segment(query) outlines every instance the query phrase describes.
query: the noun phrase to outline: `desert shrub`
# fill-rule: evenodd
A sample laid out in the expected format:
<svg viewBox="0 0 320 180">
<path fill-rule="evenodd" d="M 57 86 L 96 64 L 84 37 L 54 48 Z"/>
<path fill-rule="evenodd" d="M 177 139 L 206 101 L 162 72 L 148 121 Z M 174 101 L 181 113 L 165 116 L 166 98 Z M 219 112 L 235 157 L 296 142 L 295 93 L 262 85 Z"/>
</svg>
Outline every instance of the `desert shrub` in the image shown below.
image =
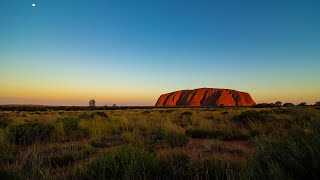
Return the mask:
<svg viewBox="0 0 320 180">
<path fill-rule="evenodd" d="M 45 147 L 45 148 L 39 146 L 35 146 L 30 148 L 26 150 L 22 159 L 16 163 L 19 168 L 23 179 L 55 179 L 53 177 L 52 168 L 59 166 L 60 167 L 69 165 L 79 160 L 82 160 L 88 156 L 92 151 L 90 147 L 82 145 L 72 145 L 61 145 Z"/>
<path fill-rule="evenodd" d="M 189 168 L 189 164 L 191 160 L 189 156 L 185 153 L 181 151 L 173 150 L 169 150 L 162 152 L 157 158 L 157 165 L 158 173 L 157 175 L 159 179 L 182 179 L 190 177 L 192 173 Z"/>
<path fill-rule="evenodd" d="M 116 146 L 121 145 L 128 142 L 127 140 L 119 136 L 114 136 L 110 137 L 102 137 L 94 139 L 90 142 L 93 147 L 101 148 L 108 147 Z"/>
<path fill-rule="evenodd" d="M 187 127 L 191 125 L 192 125 L 192 120 L 190 116 L 179 116 L 177 119 L 173 120 L 173 124 L 174 123 L 181 127 Z"/>
<path fill-rule="evenodd" d="M 75 169 L 71 174 L 71 178 L 82 179 L 150 179 L 154 176 L 155 168 L 155 161 L 153 156 L 148 152 L 138 148 L 130 145 L 126 145 L 111 150 L 97 157 L 92 159 L 87 163 L 81 166 L 75 168 Z"/>
<path fill-rule="evenodd" d="M 159 110 L 159 113 L 170 113 L 174 111 L 175 110 Z"/>
<path fill-rule="evenodd" d="M 74 140 L 84 138 L 89 136 L 89 131 L 85 129 L 79 127 L 79 125 L 80 119 L 70 117 L 72 118 L 65 118 L 61 120 L 61 122 L 63 125 L 64 133 L 65 137 L 64 140 Z"/>
<path fill-rule="evenodd" d="M 271 119 L 270 115 L 265 113 L 261 113 L 257 111 L 253 110 L 247 110 L 249 111 L 244 111 L 239 115 L 234 117 L 234 119 L 235 121 L 247 124 L 251 122 L 264 122 Z"/>
<path fill-rule="evenodd" d="M 289 133 L 288 137 L 284 137 L 278 141 L 274 142 L 270 142 L 260 141 L 256 142 L 259 152 L 258 158 L 253 162 L 255 168 L 255 172 L 256 178 L 271 179 L 269 178 L 281 177 L 297 179 L 320 179 L 320 126 L 318 121 L 313 124 L 313 128 L 311 132 L 307 132 L 300 130 L 293 132 Z"/>
<path fill-rule="evenodd" d="M 286 107 L 294 107 L 296 105 L 292 103 L 284 103 L 283 106 Z"/>
<path fill-rule="evenodd" d="M 226 115 L 230 113 L 227 111 L 225 111 L 220 113 L 223 115 Z"/>
<path fill-rule="evenodd" d="M 181 116 L 192 116 L 192 112 L 188 111 L 185 111 L 181 113 Z"/>
<path fill-rule="evenodd" d="M 106 112 L 102 111 L 98 111 L 94 113 L 97 115 L 103 117 L 108 118 L 108 114 Z M 93 116 L 92 119 L 94 118 Z"/>
<path fill-rule="evenodd" d="M 55 166 L 64 166 L 69 164 L 75 161 L 82 159 L 86 157 L 92 152 L 92 148 L 82 145 L 73 145 L 63 146 L 59 145 L 61 146 L 55 146 L 47 148 L 41 151 L 39 151 L 39 154 L 43 155 L 46 160 L 50 165 Z"/>
<path fill-rule="evenodd" d="M 187 145 L 189 141 L 189 139 L 184 133 L 179 131 L 170 130 L 166 132 L 165 136 L 165 140 L 167 144 L 171 147 L 183 147 Z"/>
<path fill-rule="evenodd" d="M 6 128 L 11 122 L 11 120 L 7 114 L 1 113 L 0 114 L 0 128 Z"/>
<path fill-rule="evenodd" d="M 50 139 L 52 135 L 54 128 L 55 127 L 51 124 L 40 122 L 30 122 L 24 124 L 12 125 L 8 126 L 7 130 L 7 134 L 8 138 L 12 143 L 19 144 L 29 145 L 38 142 L 48 142 Z"/>
<path fill-rule="evenodd" d="M 141 114 L 150 114 L 150 111 L 146 110 L 146 111 L 141 112 Z"/>
<path fill-rule="evenodd" d="M 224 140 L 246 140 L 250 138 L 250 136 L 249 132 L 240 129 L 234 130 L 236 131 L 231 131 L 227 129 L 210 129 L 194 128 L 190 128 L 186 130 L 186 135 L 195 138 L 207 138 L 211 139 L 212 138 Z"/>
<path fill-rule="evenodd" d="M 86 119 L 87 120 L 94 119 L 94 113 L 88 112 L 83 112 L 85 113 L 81 113 L 79 116 L 80 119 Z"/>
<path fill-rule="evenodd" d="M 145 142 L 148 150 L 153 151 L 155 149 L 156 145 L 164 141 L 165 141 L 166 133 L 164 129 L 160 128 L 156 128 L 156 129 L 149 130 L 144 136 L 145 138 Z"/>
</svg>

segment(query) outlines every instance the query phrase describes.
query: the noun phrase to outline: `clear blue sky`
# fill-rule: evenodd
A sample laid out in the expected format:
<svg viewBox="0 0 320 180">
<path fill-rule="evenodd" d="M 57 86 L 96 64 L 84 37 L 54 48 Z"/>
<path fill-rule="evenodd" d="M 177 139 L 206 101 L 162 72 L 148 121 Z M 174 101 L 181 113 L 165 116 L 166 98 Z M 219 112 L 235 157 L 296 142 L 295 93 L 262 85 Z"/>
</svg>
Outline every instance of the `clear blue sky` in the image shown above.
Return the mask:
<svg viewBox="0 0 320 180">
<path fill-rule="evenodd" d="M 1 0 L 0 15 L 0 104 L 22 103 L 29 104 L 86 105 L 90 98 L 95 98 L 99 105 L 109 104 L 130 105 L 153 105 L 160 94 L 181 89 L 190 89 L 205 87 L 229 88 L 249 92 L 257 102 L 273 102 L 277 100 L 297 103 L 303 101 L 313 103 L 320 100 L 320 0 L 228 0 L 224 1 L 186 0 L 112 0 Z M 32 7 L 33 2 L 36 6 Z"/>
</svg>

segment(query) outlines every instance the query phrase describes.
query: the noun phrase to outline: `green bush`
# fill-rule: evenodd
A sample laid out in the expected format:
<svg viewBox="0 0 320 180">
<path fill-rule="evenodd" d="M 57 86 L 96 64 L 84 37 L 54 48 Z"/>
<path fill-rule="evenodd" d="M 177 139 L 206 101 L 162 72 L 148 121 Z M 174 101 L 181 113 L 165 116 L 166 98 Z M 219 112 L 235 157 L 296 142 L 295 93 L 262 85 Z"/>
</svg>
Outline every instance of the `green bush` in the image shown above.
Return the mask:
<svg viewBox="0 0 320 180">
<path fill-rule="evenodd" d="M 50 141 L 54 128 L 54 126 L 50 124 L 46 123 L 38 122 L 32 122 L 23 124 L 16 125 L 12 125 L 8 126 L 7 133 L 8 138 L 12 143 L 19 144 L 29 145 L 38 142 L 46 142 Z"/>
<path fill-rule="evenodd" d="M 237 122 L 241 122 L 242 123 L 247 124 L 251 122 L 265 122 L 266 120 L 270 120 L 271 118 L 269 113 L 260 113 L 259 111 L 251 110 L 247 110 L 249 111 L 244 111 L 239 115 L 234 117 L 234 118 Z"/>
<path fill-rule="evenodd" d="M 85 129 L 80 128 L 79 125 L 80 119 L 76 118 L 65 118 L 61 120 L 65 134 L 65 140 L 75 140 L 90 136 L 89 135 L 89 131 Z"/>
<path fill-rule="evenodd" d="M 192 112 L 188 111 L 185 111 L 181 113 L 181 116 L 192 116 Z"/>
<path fill-rule="evenodd" d="M 104 154 L 90 160 L 89 162 L 82 166 L 77 167 L 71 174 L 70 178 L 81 179 L 150 179 L 154 176 L 155 168 L 155 161 L 153 156 L 149 153 L 136 147 L 129 145 L 116 148 L 109 151 Z"/>
<path fill-rule="evenodd" d="M 179 126 L 184 128 L 189 126 L 192 125 L 192 120 L 190 116 L 179 116 L 177 119 L 173 120 L 173 123 L 177 124 Z"/>
<path fill-rule="evenodd" d="M 165 140 L 167 144 L 171 147 L 183 147 L 187 145 L 189 141 L 189 139 L 183 132 L 175 131 L 167 131 L 165 135 Z"/>
<path fill-rule="evenodd" d="M 98 111 L 94 113 L 96 114 L 96 115 L 107 118 L 109 117 L 107 113 L 103 111 Z M 93 119 L 93 118 L 92 117 L 92 119 Z"/>
<path fill-rule="evenodd" d="M 85 112 L 79 115 L 80 120 L 81 119 L 86 119 L 87 120 L 94 119 L 95 115 L 94 117 L 94 113 L 89 112 Z"/>
</svg>

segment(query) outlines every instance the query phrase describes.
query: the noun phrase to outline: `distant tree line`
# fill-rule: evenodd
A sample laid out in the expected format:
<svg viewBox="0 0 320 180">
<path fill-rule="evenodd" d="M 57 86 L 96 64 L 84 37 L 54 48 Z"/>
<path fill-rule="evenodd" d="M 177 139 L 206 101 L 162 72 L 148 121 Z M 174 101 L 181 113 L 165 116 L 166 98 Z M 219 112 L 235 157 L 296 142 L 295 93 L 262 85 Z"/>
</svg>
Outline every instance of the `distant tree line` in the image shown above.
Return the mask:
<svg viewBox="0 0 320 180">
<path fill-rule="evenodd" d="M 255 105 L 254 107 L 259 108 L 268 108 L 283 107 L 287 107 L 302 106 L 308 106 L 308 105 L 306 102 L 302 102 L 297 105 L 296 105 L 292 103 L 284 103 L 284 104 L 280 101 L 278 101 L 274 103 L 260 103 Z M 320 107 L 320 101 L 317 102 L 313 105 L 309 105 L 311 106 L 315 106 Z"/>
</svg>

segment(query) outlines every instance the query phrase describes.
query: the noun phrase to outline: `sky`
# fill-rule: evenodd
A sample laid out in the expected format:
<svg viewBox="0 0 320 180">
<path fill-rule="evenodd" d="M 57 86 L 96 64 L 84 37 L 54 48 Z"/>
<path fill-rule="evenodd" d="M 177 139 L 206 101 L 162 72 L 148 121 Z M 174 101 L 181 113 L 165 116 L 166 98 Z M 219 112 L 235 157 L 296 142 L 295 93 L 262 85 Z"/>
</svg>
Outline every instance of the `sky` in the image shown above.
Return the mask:
<svg viewBox="0 0 320 180">
<path fill-rule="evenodd" d="M 7 0 L 1 0 L 0 9 L 0 104 L 35 104 L 58 105 L 88 105 L 89 99 L 95 99 L 98 105 L 153 105 L 161 94 L 183 89 L 192 89 L 204 87 L 225 88 L 248 92 L 257 103 L 281 101 L 297 103 L 304 102 L 312 104 L 320 100 L 320 0 L 153 0 Z"/>
</svg>

